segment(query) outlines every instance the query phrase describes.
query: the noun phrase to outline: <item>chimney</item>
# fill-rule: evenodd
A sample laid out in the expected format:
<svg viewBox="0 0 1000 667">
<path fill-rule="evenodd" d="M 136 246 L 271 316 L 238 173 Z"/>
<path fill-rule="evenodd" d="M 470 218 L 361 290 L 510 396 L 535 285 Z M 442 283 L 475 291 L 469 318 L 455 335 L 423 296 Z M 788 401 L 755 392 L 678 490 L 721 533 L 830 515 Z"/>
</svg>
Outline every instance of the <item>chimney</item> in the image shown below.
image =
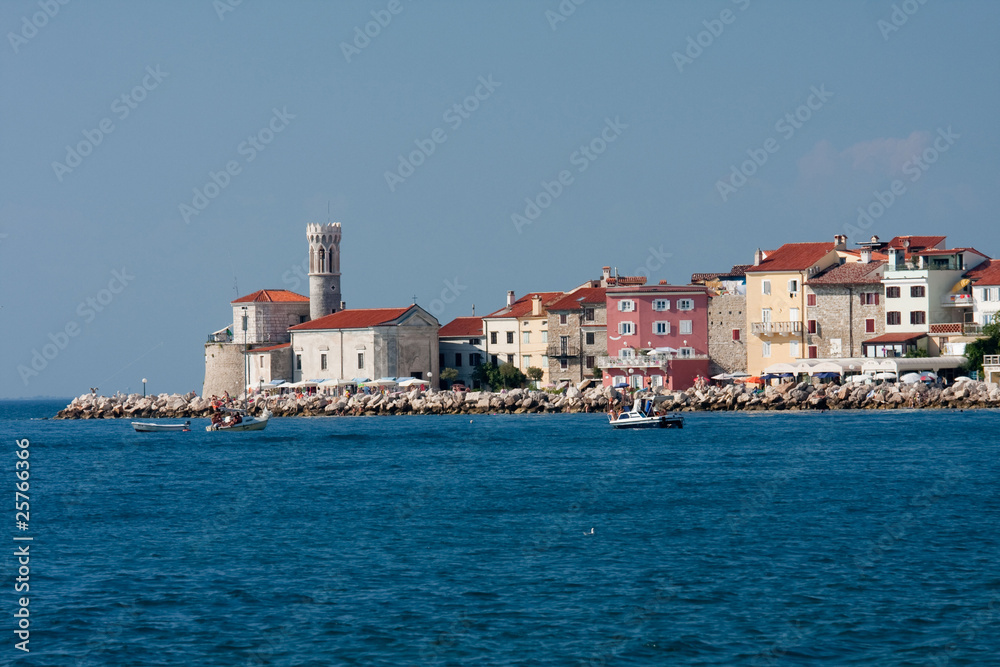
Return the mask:
<svg viewBox="0 0 1000 667">
<path fill-rule="evenodd" d="M 871 243 L 874 244 L 878 244 L 879 242 L 879 238 L 877 235 L 873 235 L 871 238 Z"/>
<path fill-rule="evenodd" d="M 515 300 L 515 291 L 508 291 L 507 293 L 506 306 L 509 308 L 514 304 Z"/>
<path fill-rule="evenodd" d="M 763 254 L 760 248 L 755 251 L 754 258 L 754 265 L 759 266 L 763 259 Z"/>
<path fill-rule="evenodd" d="M 534 295 L 532 298 L 532 316 L 540 316 L 543 314 L 542 305 L 542 299 L 540 295 Z"/>
<path fill-rule="evenodd" d="M 863 248 L 860 252 L 860 263 L 865 264 L 870 264 L 872 257 L 872 250 L 869 248 Z"/>
<path fill-rule="evenodd" d="M 839 251 L 843 251 L 847 249 L 847 236 L 838 234 L 834 238 L 834 249 Z"/>
</svg>

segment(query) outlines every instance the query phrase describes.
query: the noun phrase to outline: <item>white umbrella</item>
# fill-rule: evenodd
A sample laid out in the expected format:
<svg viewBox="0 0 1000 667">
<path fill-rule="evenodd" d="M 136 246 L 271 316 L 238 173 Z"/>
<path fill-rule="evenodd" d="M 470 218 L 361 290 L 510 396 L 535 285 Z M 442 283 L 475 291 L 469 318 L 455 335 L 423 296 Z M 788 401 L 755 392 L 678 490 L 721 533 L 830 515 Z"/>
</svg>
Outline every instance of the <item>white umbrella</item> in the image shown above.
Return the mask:
<svg viewBox="0 0 1000 667">
<path fill-rule="evenodd" d="M 970 378 L 966 376 L 959 376 L 954 379 L 954 383 L 965 382 L 969 382 L 974 381 Z"/>
<path fill-rule="evenodd" d="M 884 371 L 875 374 L 873 379 L 880 380 L 888 380 L 890 379 L 895 380 L 897 377 L 897 373 Z"/>
<path fill-rule="evenodd" d="M 729 380 L 733 379 L 733 375 L 728 373 L 724 373 L 711 377 L 711 379 L 716 380 Z"/>
<path fill-rule="evenodd" d="M 911 372 L 904 375 L 899 378 L 902 383 L 908 384 L 912 384 L 920 381 L 920 374 Z"/>
</svg>

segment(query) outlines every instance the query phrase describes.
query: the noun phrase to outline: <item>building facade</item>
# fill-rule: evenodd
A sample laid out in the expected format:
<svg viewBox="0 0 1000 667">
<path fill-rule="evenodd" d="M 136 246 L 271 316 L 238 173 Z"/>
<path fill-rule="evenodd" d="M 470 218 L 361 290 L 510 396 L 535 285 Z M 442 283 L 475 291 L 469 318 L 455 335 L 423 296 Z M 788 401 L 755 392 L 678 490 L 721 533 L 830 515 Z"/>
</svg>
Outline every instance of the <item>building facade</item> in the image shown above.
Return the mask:
<svg viewBox="0 0 1000 667">
<path fill-rule="evenodd" d="M 548 337 L 546 354 L 550 381 L 555 384 L 566 381 L 576 383 L 589 378 L 594 379 L 598 357 L 607 356 L 607 328 L 606 289 L 602 287 L 581 287 L 554 301 L 548 308 Z"/>
<path fill-rule="evenodd" d="M 709 341 L 710 375 L 716 375 L 726 373 L 745 373 L 747 369 L 746 328 L 746 270 L 749 265 L 736 265 L 727 273 L 698 273 L 692 275 L 691 283 L 705 285 L 709 290 Z"/>
<path fill-rule="evenodd" d="M 608 356 L 598 358 L 598 365 L 603 371 L 604 386 L 617 386 L 623 384 L 634 387 L 685 389 L 692 386 L 696 377 L 709 375 L 708 289 L 702 285 L 675 286 L 669 285 L 642 286 L 607 288 L 606 293 L 607 333 Z"/>
<path fill-rule="evenodd" d="M 470 388 L 480 388 L 480 382 L 474 378 L 475 369 L 485 362 L 486 356 L 483 329 L 483 321 L 481 317 L 471 316 L 467 317 L 458 317 L 442 327 L 439 332 L 439 367 L 443 370 L 447 368 L 453 368 L 459 373 L 454 382 L 459 382 Z"/>
<path fill-rule="evenodd" d="M 881 280 L 885 261 L 872 261 L 870 253 L 865 252 L 860 262 L 836 265 L 806 280 L 805 336 L 806 358 L 840 359 L 863 356 L 863 343 L 885 333 L 884 290 Z"/>
</svg>

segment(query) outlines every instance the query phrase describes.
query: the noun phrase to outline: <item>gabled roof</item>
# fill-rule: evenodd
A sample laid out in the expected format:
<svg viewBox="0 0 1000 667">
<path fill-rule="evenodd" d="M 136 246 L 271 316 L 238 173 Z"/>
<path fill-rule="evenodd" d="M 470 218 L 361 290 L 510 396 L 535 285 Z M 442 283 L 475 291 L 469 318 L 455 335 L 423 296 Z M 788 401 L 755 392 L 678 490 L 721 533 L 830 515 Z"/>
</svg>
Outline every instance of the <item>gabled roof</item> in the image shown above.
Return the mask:
<svg viewBox="0 0 1000 667">
<path fill-rule="evenodd" d="M 881 280 L 881 274 L 880 269 L 887 263 L 882 261 L 866 263 L 852 262 L 835 266 L 820 273 L 806 281 L 806 285 L 833 285 L 880 284 Z"/>
<path fill-rule="evenodd" d="M 1000 260 L 996 259 L 991 259 L 979 265 L 965 274 L 965 277 L 973 281 L 976 286 L 989 286 L 1000 285 Z"/>
<path fill-rule="evenodd" d="M 270 352 L 292 347 L 290 343 L 281 344 L 273 346 L 256 348 L 252 348 L 248 350 L 248 353 Z"/>
<path fill-rule="evenodd" d="M 309 303 L 309 298 L 305 296 L 285 290 L 267 290 L 265 289 L 237 299 L 230 303 L 249 303 L 253 302 L 260 303 L 266 302 L 281 303 Z"/>
<path fill-rule="evenodd" d="M 926 249 L 935 247 L 945 241 L 946 236 L 896 236 L 888 242 L 887 248 L 904 249 L 904 240 L 909 240 L 908 252 L 915 252 Z"/>
<path fill-rule="evenodd" d="M 442 327 L 439 331 L 439 337 L 458 337 L 481 336 L 483 333 L 483 324 L 482 317 L 470 316 L 464 317 L 457 317 Z"/>
<path fill-rule="evenodd" d="M 793 243 L 785 244 L 767 256 L 759 265 L 749 266 L 745 272 L 804 271 L 815 265 L 826 255 L 834 249 L 834 242 L 815 242 L 811 243 Z"/>
<path fill-rule="evenodd" d="M 551 303 L 564 296 L 564 292 L 539 292 L 537 293 L 529 293 L 519 299 L 510 307 L 505 307 L 490 314 L 486 315 L 484 319 L 492 319 L 515 318 L 530 316 L 532 309 L 532 297 L 537 295 L 541 296 L 543 309 Z"/>
<path fill-rule="evenodd" d="M 975 248 L 967 247 L 962 248 L 946 249 L 930 249 L 919 251 L 914 254 L 921 256 L 949 255 L 970 252 L 977 254 L 984 257 L 989 257 Z"/>
<path fill-rule="evenodd" d="M 367 328 L 390 323 L 398 319 L 416 306 L 412 305 L 404 308 L 350 309 L 341 311 L 301 324 L 290 327 L 288 331 L 322 330 L 327 329 L 356 329 Z"/>
<path fill-rule="evenodd" d="M 584 304 L 604 305 L 606 301 L 605 296 L 606 292 L 606 288 L 597 287 L 595 288 L 582 288 L 575 291 L 560 298 L 548 305 L 547 310 L 552 311 L 581 310 Z"/>
<path fill-rule="evenodd" d="M 918 340 L 927 336 L 927 334 L 922 332 L 909 332 L 907 333 L 890 333 L 867 340 L 863 341 L 864 345 L 897 343 L 908 342 Z"/>
</svg>

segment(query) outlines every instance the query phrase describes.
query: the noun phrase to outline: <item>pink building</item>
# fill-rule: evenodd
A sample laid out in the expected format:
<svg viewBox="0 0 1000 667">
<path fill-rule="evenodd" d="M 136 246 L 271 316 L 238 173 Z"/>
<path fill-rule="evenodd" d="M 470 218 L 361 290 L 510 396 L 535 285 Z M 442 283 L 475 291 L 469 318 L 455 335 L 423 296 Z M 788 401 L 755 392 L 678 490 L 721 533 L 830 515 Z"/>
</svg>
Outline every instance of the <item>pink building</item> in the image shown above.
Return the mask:
<svg viewBox="0 0 1000 667">
<path fill-rule="evenodd" d="M 608 356 L 599 358 L 598 365 L 603 371 L 604 386 L 627 384 L 632 387 L 652 388 L 663 387 L 673 390 L 682 390 L 692 386 L 697 376 L 707 376 L 709 371 L 708 342 L 708 289 L 702 285 L 675 286 L 662 284 L 611 288 L 606 290 Z"/>
</svg>

